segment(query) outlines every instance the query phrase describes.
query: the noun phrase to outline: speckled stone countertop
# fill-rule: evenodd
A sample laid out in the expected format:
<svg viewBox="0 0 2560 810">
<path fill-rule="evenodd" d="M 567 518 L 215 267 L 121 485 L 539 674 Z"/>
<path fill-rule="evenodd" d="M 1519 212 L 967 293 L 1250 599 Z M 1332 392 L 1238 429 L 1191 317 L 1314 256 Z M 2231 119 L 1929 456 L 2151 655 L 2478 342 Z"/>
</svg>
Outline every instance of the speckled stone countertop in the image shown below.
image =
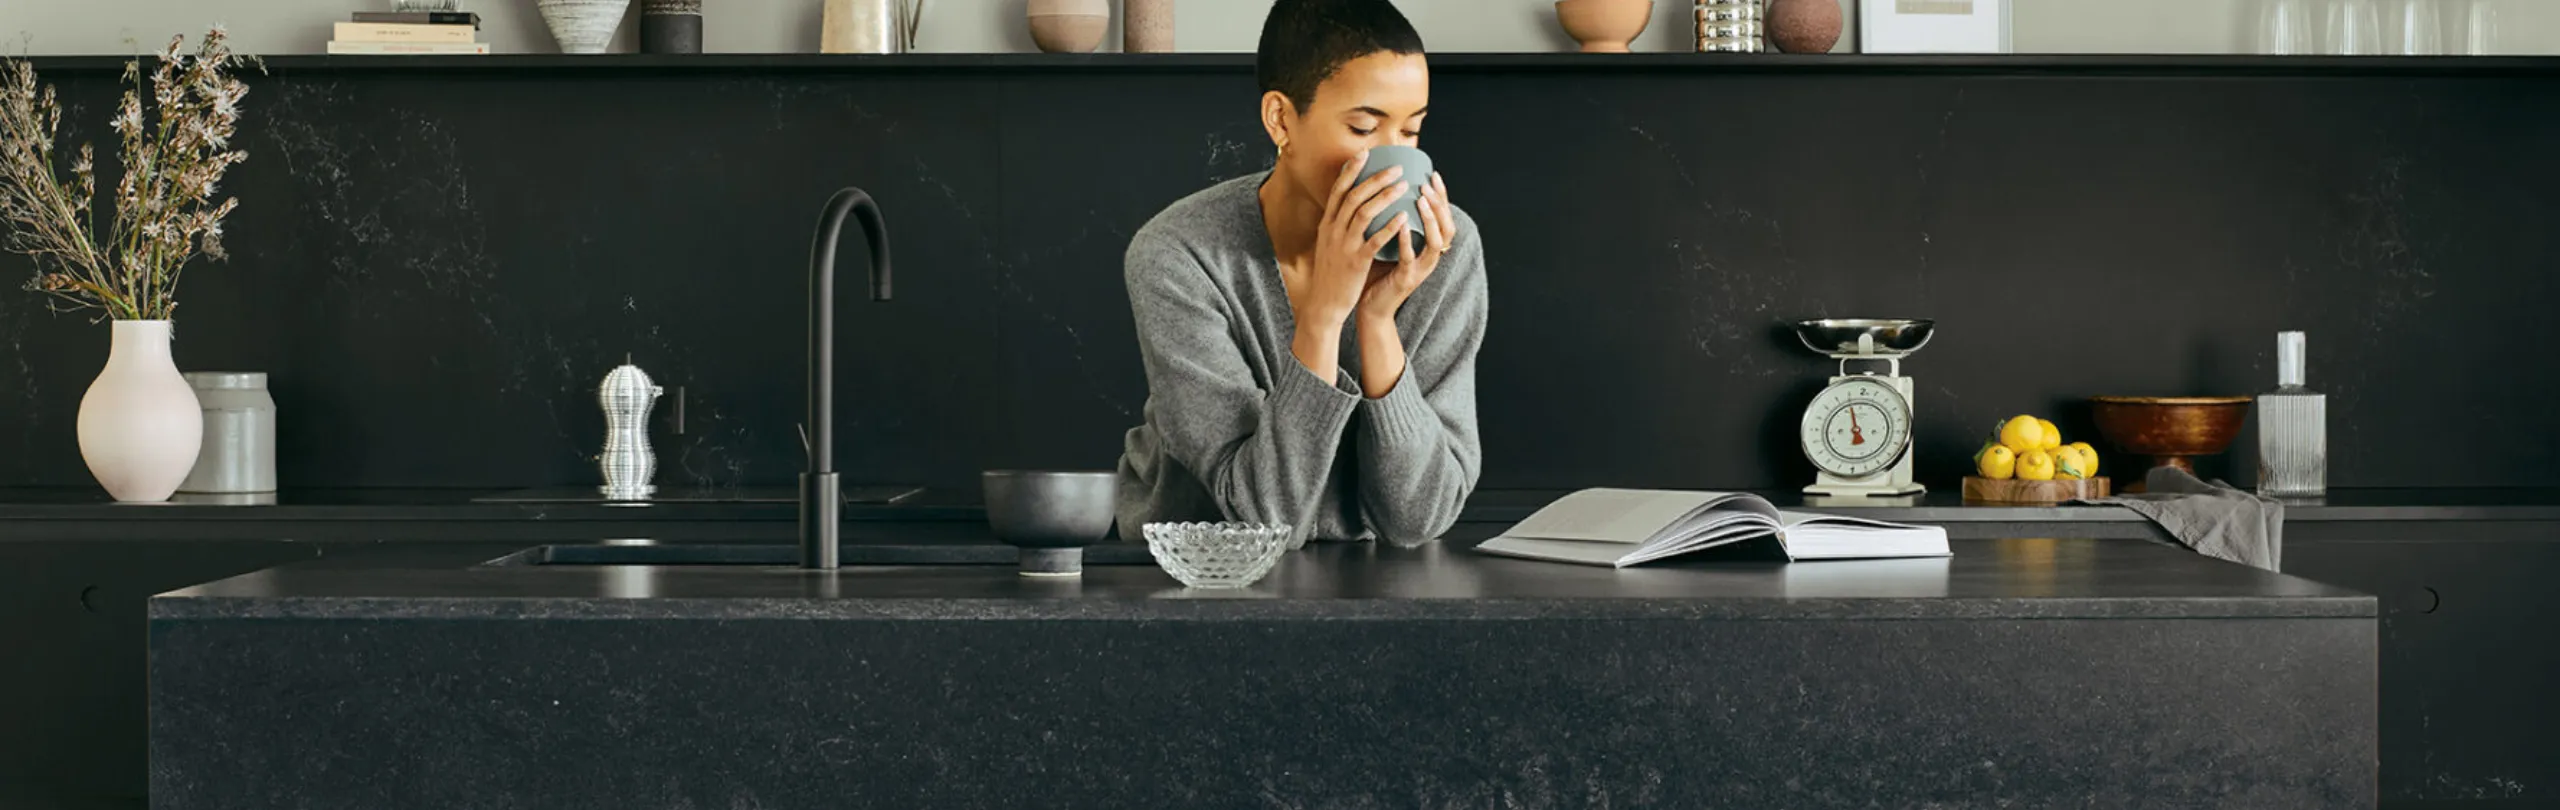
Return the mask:
<svg viewBox="0 0 2560 810">
<path fill-rule="evenodd" d="M 485 548 L 423 549 L 403 557 L 298 564 L 260 571 L 159 595 L 151 601 L 154 618 L 595 618 L 1039 620 L 1499 619 L 1533 617 L 1771 619 L 2347 618 L 2375 616 L 2374 597 L 2316 582 L 2206 558 L 2182 549 L 2137 540 L 1957 540 L 1949 558 L 1782 563 L 1683 559 L 1625 570 L 1502 558 L 1472 552 L 1472 544 L 1502 529 L 1501 524 L 1462 524 L 1450 539 L 1416 548 L 1320 543 L 1291 554 L 1266 580 L 1239 591 L 1186 590 L 1129 545 L 1098 549 L 1082 577 L 1060 580 L 1021 577 L 1006 565 L 849 565 L 836 572 L 813 572 L 780 565 L 493 565 Z M 864 552 L 892 562 L 975 549 L 977 561 L 1005 551 L 971 523 L 870 524 Z"/>
</svg>

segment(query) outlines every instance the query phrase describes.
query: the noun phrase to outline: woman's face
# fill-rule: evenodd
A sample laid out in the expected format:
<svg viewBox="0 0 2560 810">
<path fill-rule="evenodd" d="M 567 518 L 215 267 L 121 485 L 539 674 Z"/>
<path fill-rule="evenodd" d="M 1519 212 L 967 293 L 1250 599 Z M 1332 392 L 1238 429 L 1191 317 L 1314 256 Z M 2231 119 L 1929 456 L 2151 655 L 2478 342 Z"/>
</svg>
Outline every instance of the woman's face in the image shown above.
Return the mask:
<svg viewBox="0 0 2560 810">
<path fill-rule="evenodd" d="M 1265 122 L 1276 144 L 1283 146 L 1276 170 L 1287 175 L 1298 190 L 1321 205 L 1346 163 L 1365 149 L 1385 145 L 1417 146 L 1424 117 L 1428 114 L 1429 75 L 1424 55 L 1380 51 L 1347 62 L 1320 85 L 1308 109 L 1292 111 L 1286 97 L 1276 92 L 1265 95 Z M 1423 178 L 1407 178 L 1407 182 L 1421 182 Z"/>
</svg>

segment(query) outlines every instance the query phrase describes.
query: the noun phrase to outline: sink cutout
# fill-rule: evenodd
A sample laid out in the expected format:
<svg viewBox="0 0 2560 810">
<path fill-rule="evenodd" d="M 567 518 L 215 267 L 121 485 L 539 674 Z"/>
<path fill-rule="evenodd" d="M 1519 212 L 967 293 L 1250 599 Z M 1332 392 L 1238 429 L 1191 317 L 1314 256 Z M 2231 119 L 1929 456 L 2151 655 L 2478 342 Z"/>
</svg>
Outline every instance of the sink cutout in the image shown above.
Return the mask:
<svg viewBox="0 0 2560 810">
<path fill-rule="evenodd" d="M 602 545 L 568 544 L 531 547 L 481 564 L 485 567 L 540 566 L 796 566 L 800 559 L 797 545 L 697 544 Z M 1020 559 L 1020 549 L 1001 545 L 896 545 L 848 544 L 840 547 L 840 561 L 843 566 L 890 566 L 957 565 L 1015 566 Z M 1084 565 L 1152 565 L 1154 560 L 1142 544 L 1107 543 L 1084 548 Z"/>
<path fill-rule="evenodd" d="M 619 505 L 733 503 L 798 503 L 797 489 L 789 487 L 736 487 L 730 488 L 662 487 L 650 498 L 633 501 L 608 499 L 595 487 L 572 487 L 526 488 L 472 498 L 475 503 L 601 504 Z M 883 485 L 844 487 L 844 503 L 858 505 L 894 505 L 911 499 L 922 492 L 920 487 Z"/>
</svg>

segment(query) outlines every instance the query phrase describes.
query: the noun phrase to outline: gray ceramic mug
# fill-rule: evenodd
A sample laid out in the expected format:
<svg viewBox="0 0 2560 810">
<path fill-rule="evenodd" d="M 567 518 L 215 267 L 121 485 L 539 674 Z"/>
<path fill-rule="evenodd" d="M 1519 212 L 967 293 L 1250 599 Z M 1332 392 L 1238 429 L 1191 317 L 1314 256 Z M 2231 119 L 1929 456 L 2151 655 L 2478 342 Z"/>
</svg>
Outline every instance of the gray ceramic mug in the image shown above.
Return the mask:
<svg viewBox="0 0 2560 810">
<path fill-rule="evenodd" d="M 1406 194 L 1378 214 L 1364 231 L 1364 236 L 1373 237 L 1388 227 L 1398 213 L 1407 216 L 1407 228 L 1416 253 L 1420 253 L 1425 247 L 1425 233 L 1418 204 L 1433 171 L 1431 158 L 1419 148 L 1391 145 L 1372 148 L 1362 171 L 1362 182 L 1391 167 L 1400 166 L 1405 170 L 1399 181 L 1410 184 Z M 1379 262 L 1397 262 L 1400 256 L 1398 243 L 1391 239 L 1374 258 Z"/>
</svg>

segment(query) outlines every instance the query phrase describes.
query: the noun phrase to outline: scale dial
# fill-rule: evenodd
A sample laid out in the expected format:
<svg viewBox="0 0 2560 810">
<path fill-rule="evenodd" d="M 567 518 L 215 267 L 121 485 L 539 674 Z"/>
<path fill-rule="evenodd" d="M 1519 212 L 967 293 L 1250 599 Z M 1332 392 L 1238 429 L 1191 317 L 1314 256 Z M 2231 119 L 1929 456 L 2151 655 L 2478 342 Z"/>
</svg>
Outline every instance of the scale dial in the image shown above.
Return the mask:
<svg viewBox="0 0 2560 810">
<path fill-rule="evenodd" d="M 1806 457 L 1822 471 L 1841 478 L 1863 478 L 1883 472 L 1899 461 L 1910 442 L 1912 420 L 1907 402 L 1895 388 L 1881 378 L 1855 376 L 1836 381 L 1819 393 L 1805 409 L 1799 437 Z"/>
</svg>

